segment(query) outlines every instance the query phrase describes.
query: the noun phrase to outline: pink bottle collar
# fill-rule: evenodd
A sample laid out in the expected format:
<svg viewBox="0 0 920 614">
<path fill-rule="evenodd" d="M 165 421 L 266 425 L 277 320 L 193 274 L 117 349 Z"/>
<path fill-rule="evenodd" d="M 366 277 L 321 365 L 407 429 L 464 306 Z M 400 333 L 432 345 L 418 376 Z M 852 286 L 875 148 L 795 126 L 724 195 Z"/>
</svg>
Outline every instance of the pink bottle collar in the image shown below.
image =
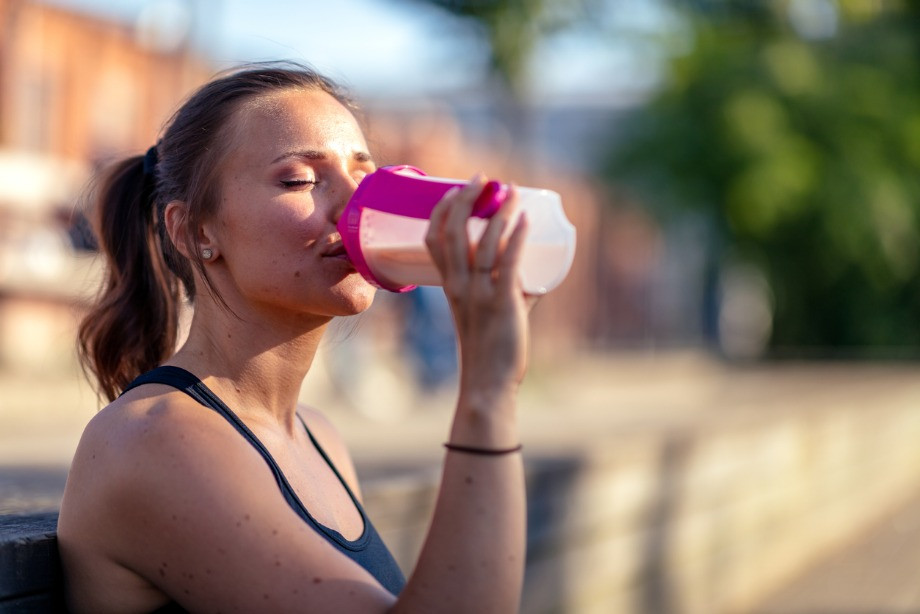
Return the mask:
<svg viewBox="0 0 920 614">
<path fill-rule="evenodd" d="M 356 270 L 367 280 L 377 287 L 396 292 L 404 292 L 414 289 L 416 285 L 404 286 L 392 286 L 377 279 L 369 267 L 360 243 L 360 227 L 364 209 L 371 209 L 417 219 L 429 219 L 433 208 L 451 187 L 467 185 L 462 181 L 431 179 L 420 179 L 426 176 L 420 169 L 407 165 L 381 167 L 364 178 L 344 209 L 337 226 L 347 253 Z M 487 218 L 495 214 L 507 195 L 507 189 L 500 183 L 491 180 L 485 187 L 474 205 L 472 216 Z"/>
</svg>

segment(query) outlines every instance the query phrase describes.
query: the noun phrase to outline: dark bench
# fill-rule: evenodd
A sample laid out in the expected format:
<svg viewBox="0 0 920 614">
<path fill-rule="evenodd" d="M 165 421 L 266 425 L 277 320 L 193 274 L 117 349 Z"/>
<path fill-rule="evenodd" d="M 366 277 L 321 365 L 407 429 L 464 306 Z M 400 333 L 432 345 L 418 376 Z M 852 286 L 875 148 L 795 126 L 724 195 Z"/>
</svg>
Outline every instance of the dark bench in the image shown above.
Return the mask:
<svg viewBox="0 0 920 614">
<path fill-rule="evenodd" d="M 0 516 L 0 614 L 64 612 L 62 581 L 56 536 L 57 512 L 39 514 Z"/>
</svg>

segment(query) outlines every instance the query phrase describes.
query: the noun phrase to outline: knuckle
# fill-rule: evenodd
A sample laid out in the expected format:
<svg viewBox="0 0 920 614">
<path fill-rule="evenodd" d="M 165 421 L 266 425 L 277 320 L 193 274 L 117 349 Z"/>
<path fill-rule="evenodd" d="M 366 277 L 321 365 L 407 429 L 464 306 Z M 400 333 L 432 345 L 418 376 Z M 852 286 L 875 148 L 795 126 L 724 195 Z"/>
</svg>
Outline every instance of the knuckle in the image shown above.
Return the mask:
<svg viewBox="0 0 920 614">
<path fill-rule="evenodd" d="M 444 231 L 444 235 L 446 240 L 452 241 L 456 240 L 463 234 L 465 237 L 465 232 L 461 233 L 456 226 L 448 226 Z"/>
<path fill-rule="evenodd" d="M 445 283 L 444 288 L 445 294 L 453 301 L 457 301 L 462 299 L 467 295 L 465 285 L 455 280 L 452 280 Z"/>
</svg>

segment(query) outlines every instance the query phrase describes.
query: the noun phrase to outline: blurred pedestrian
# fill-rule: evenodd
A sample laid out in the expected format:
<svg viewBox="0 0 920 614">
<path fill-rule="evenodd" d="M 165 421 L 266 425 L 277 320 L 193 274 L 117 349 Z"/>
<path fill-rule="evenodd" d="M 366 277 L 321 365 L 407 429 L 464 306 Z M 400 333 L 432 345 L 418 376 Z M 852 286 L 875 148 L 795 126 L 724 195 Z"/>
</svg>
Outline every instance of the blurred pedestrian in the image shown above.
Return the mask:
<svg viewBox="0 0 920 614">
<path fill-rule="evenodd" d="M 420 286 L 406 295 L 404 339 L 415 371 L 418 385 L 424 393 L 433 393 L 455 382 L 458 366 L 456 342 L 449 305 L 443 293 L 438 288 L 429 286 Z"/>
</svg>

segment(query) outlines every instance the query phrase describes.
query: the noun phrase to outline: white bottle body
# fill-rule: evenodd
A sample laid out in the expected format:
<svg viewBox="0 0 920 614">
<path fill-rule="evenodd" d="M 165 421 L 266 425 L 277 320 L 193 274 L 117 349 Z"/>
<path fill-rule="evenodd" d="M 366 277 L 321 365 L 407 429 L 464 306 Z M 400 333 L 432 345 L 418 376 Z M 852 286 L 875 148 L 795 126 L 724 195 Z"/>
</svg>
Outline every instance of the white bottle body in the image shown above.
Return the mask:
<svg viewBox="0 0 920 614">
<path fill-rule="evenodd" d="M 564 280 L 573 262 L 575 249 L 575 229 L 565 216 L 558 193 L 548 190 L 521 187 L 516 189 L 519 195 L 520 211 L 528 217 L 528 233 L 523 251 L 520 271 L 523 290 L 529 294 L 542 295 L 555 288 Z M 417 219 L 366 208 L 362 214 L 360 236 L 361 248 L 368 265 L 379 279 L 395 285 L 442 285 L 442 279 L 430 256 L 425 242 L 429 221 L 425 219 Z M 467 225 L 471 243 L 477 243 L 489 220 L 471 217 Z"/>
</svg>

